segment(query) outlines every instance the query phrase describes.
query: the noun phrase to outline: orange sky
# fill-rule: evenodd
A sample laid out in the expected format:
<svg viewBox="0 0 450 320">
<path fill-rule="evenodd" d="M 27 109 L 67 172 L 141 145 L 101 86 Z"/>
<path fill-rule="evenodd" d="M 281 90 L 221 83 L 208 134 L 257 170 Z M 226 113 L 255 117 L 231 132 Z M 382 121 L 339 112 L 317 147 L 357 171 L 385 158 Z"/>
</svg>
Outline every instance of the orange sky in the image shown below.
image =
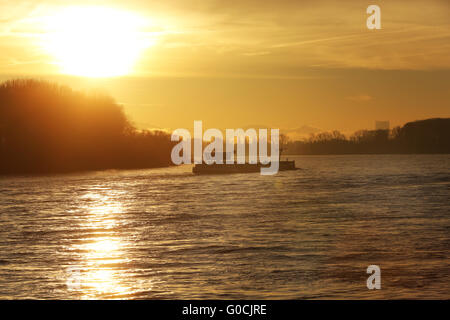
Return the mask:
<svg viewBox="0 0 450 320">
<path fill-rule="evenodd" d="M 204 0 L 192 1 L 176 0 L 154 1 L 46 1 L 0 1 L 0 80 L 28 76 L 51 79 L 78 89 L 100 88 L 107 91 L 125 106 L 127 113 L 139 128 L 191 128 L 194 120 L 203 120 L 204 126 L 224 128 L 258 126 L 278 127 L 294 136 L 313 131 L 338 129 L 346 133 L 363 128 L 373 128 L 375 120 L 391 120 L 391 126 L 417 119 L 450 116 L 450 4 L 448 0 L 436 1 L 415 0 L 409 1 L 310 1 Z M 382 30 L 366 29 L 366 9 L 369 4 L 378 4 L 381 9 Z M 72 75 L 89 73 L 97 68 L 106 75 L 118 77 L 92 78 Z M 93 35 L 110 41 L 102 42 L 103 52 Z M 89 13 L 96 19 L 89 22 Z"/>
</svg>

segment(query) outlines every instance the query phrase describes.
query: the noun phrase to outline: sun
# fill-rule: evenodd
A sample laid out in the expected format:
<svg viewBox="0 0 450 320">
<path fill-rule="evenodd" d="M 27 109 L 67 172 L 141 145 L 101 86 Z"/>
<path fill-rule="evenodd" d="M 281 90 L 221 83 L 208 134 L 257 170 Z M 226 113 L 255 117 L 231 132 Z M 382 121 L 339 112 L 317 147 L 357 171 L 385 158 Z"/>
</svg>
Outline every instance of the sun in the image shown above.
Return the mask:
<svg viewBox="0 0 450 320">
<path fill-rule="evenodd" d="M 126 75 L 131 73 L 136 62 L 143 50 L 152 45 L 152 41 L 143 30 L 147 21 L 135 13 L 104 7 L 70 7 L 61 10 L 53 15 L 49 16 L 46 20 L 48 31 L 45 35 L 44 44 L 45 50 L 54 57 L 54 62 L 60 67 L 60 73 L 88 77 L 110 77 Z"/>
</svg>

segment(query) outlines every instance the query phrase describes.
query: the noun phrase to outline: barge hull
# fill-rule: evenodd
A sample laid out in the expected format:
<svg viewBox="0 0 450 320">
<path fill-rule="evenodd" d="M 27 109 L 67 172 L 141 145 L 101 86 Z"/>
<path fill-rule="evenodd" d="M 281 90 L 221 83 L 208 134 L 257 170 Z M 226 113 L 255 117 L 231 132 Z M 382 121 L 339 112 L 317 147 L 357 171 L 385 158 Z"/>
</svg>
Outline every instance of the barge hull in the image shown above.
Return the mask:
<svg viewBox="0 0 450 320">
<path fill-rule="evenodd" d="M 193 168 L 193 174 L 222 174 L 245 173 L 249 173 L 260 172 L 262 167 L 270 167 L 270 164 L 265 165 L 259 164 L 261 163 L 255 164 L 212 164 L 208 165 L 204 163 L 200 164 L 196 164 Z M 295 161 L 280 161 L 279 166 L 279 171 L 296 170 Z"/>
</svg>

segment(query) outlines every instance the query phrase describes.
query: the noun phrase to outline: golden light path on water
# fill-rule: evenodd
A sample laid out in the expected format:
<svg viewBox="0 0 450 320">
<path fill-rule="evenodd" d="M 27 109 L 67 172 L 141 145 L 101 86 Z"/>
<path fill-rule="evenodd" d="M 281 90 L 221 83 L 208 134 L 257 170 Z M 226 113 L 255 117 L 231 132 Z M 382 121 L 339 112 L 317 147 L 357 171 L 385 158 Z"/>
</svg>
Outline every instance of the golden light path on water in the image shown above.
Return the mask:
<svg viewBox="0 0 450 320">
<path fill-rule="evenodd" d="M 83 239 L 81 243 L 75 244 L 69 250 L 82 253 L 81 264 L 76 267 L 72 266 L 67 269 L 67 284 L 68 290 L 79 293 L 81 299 L 96 299 L 100 297 L 108 298 L 119 298 L 128 296 L 133 294 L 133 288 L 125 284 L 122 278 L 123 274 L 122 265 L 130 261 L 125 255 L 125 249 L 126 243 L 114 229 L 118 227 L 117 216 L 125 213 L 122 204 L 114 198 L 121 193 L 108 188 L 100 187 L 95 187 L 80 197 L 81 202 L 89 202 L 83 208 L 88 213 L 88 217 L 78 226 L 82 229 L 92 230 L 92 234 L 89 238 Z"/>
</svg>

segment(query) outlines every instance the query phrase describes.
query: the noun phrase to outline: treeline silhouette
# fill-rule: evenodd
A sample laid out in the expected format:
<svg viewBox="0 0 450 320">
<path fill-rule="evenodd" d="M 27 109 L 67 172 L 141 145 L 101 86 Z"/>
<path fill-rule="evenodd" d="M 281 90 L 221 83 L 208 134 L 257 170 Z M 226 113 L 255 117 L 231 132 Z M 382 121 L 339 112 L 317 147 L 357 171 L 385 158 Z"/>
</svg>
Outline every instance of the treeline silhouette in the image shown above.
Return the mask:
<svg viewBox="0 0 450 320">
<path fill-rule="evenodd" d="M 361 130 L 348 137 L 337 131 L 320 133 L 315 135 L 311 135 L 308 139 L 301 141 L 291 141 L 286 143 L 284 149 L 284 154 L 381 154 L 386 153 L 390 154 L 407 153 L 450 153 L 450 118 L 437 118 L 411 122 L 407 123 L 402 127 L 396 127 L 391 130 Z"/>
<path fill-rule="evenodd" d="M 88 94 L 75 91 L 67 87 L 39 80 L 25 79 L 21 80 L 11 80 L 0 84 L 0 173 L 43 173 L 106 169 L 143 168 L 166 166 L 171 165 L 170 152 L 173 145 L 168 134 L 160 131 L 139 131 L 128 121 L 121 107 L 109 96 L 99 93 Z"/>
</svg>

